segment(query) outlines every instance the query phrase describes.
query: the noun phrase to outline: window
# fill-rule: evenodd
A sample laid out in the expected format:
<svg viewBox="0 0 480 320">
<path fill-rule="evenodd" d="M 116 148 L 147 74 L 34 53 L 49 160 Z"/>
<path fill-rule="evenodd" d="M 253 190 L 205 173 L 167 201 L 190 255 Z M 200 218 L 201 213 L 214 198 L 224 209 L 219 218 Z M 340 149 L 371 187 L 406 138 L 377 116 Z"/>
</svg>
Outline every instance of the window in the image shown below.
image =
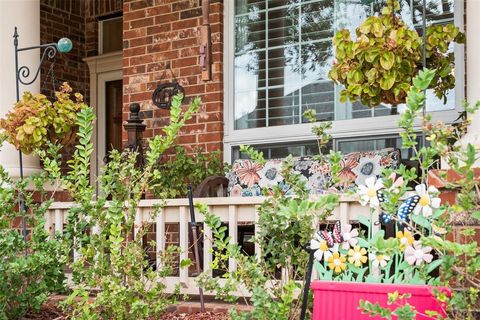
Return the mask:
<svg viewBox="0 0 480 320">
<path fill-rule="evenodd" d="M 339 94 L 341 87 L 334 85 L 327 75 L 334 58 L 334 50 L 331 39 L 337 29 L 347 28 L 353 31 L 367 17 L 380 11 L 386 1 L 374 1 L 369 5 L 367 1 L 353 0 L 236 0 L 226 4 L 230 16 L 226 23 L 225 49 L 226 53 L 226 113 L 225 151 L 227 161 L 240 156 L 234 147 L 243 144 L 258 145 L 259 148 L 273 147 L 276 154 L 282 154 L 304 142 L 312 141 L 311 126 L 302 116 L 304 111 L 312 108 L 316 110 L 318 120 L 334 120 L 332 135 L 337 139 L 353 137 L 392 134 L 397 131 L 396 124 L 398 119 L 397 110 L 401 112 L 403 107 L 392 108 L 386 104 L 370 109 L 358 103 L 339 103 Z M 457 57 L 457 89 L 450 91 L 446 105 L 432 94 L 428 93 L 428 110 L 436 113 L 439 119 L 454 121 L 455 108 L 463 98 L 462 75 L 462 47 L 455 48 Z M 463 11 L 463 0 L 427 0 L 426 14 L 427 24 L 438 23 L 453 23 L 462 27 Z M 410 26 L 421 30 L 422 18 L 422 0 L 400 0 L 402 17 Z M 341 145 L 334 142 L 336 149 Z"/>
<path fill-rule="evenodd" d="M 123 46 L 123 20 L 121 16 L 102 20 L 99 21 L 99 54 L 104 54 L 108 53 L 122 50 Z"/>
</svg>

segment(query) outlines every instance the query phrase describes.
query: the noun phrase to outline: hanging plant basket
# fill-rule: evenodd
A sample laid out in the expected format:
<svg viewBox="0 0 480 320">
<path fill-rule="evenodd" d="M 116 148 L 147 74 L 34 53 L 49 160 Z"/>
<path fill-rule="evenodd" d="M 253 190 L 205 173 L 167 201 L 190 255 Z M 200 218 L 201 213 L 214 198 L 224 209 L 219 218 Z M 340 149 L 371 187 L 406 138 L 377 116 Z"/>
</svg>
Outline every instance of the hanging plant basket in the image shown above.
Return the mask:
<svg viewBox="0 0 480 320">
<path fill-rule="evenodd" d="M 413 29 L 408 28 L 406 24 L 397 14 L 400 8 L 398 0 L 388 0 L 387 5 L 379 16 L 369 16 L 356 30 L 356 39 L 353 40 L 349 30 L 345 29 L 338 31 L 333 38 L 336 55 L 336 60 L 329 73 L 329 78 L 345 87 L 340 94 L 340 99 L 343 103 L 348 100 L 354 102 L 359 100 L 365 105 L 373 107 L 382 103 L 394 105 L 405 103 L 407 94 L 413 83 L 413 79 L 423 67 L 423 44 L 421 36 Z M 425 55 L 427 68 L 436 70 L 435 76 L 428 89 L 433 89 L 437 97 L 446 100 L 447 91 L 453 89 L 455 85 L 455 78 L 453 74 L 454 62 L 454 53 L 447 50 L 452 42 L 461 43 L 465 41 L 464 35 L 458 28 L 451 24 L 429 26 L 426 30 Z"/>
<path fill-rule="evenodd" d="M 432 318 L 425 315 L 427 311 L 433 311 L 437 312 L 441 315 L 445 316 L 445 306 L 437 300 L 433 292 L 440 291 L 449 295 L 450 291 L 447 288 L 425 285 L 384 284 L 330 281 L 321 281 L 317 280 L 312 282 L 311 287 L 314 293 L 313 315 L 312 320 L 329 319 L 356 320 L 361 320 L 382 319 L 378 317 L 371 317 L 362 313 L 359 308 L 360 300 L 366 300 L 372 303 L 379 303 L 382 308 L 389 308 L 393 311 L 396 306 L 388 305 L 388 294 L 396 291 L 400 294 L 410 294 L 411 296 L 407 301 L 418 311 L 417 320 L 426 320 Z"/>
<path fill-rule="evenodd" d="M 72 89 L 67 83 L 63 83 L 59 91 L 55 92 L 56 100 L 52 103 L 44 94 L 33 94 L 27 91 L 23 95 L 21 100 L 16 103 L 12 111 L 7 114 L 5 118 L 0 120 L 0 129 L 3 129 L 6 136 L 7 141 L 26 154 L 30 154 L 37 149 L 44 149 L 48 147 L 47 142 L 67 146 L 75 142 L 77 129 L 76 121 L 78 112 L 88 106 L 83 101 L 83 96 L 78 93 L 74 93 L 74 101 L 71 96 Z"/>
</svg>

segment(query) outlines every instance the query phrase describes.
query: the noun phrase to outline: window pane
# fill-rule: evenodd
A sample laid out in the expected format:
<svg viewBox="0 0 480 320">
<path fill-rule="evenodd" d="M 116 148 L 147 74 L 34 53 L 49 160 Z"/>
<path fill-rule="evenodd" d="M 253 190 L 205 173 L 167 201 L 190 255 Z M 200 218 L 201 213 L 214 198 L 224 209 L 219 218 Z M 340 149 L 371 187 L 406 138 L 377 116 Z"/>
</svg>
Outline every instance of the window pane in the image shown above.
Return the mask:
<svg viewBox="0 0 480 320">
<path fill-rule="evenodd" d="M 334 49 L 331 42 L 335 31 L 344 28 L 350 29 L 353 38 L 358 25 L 369 16 L 380 13 L 387 0 L 374 1 L 370 5 L 365 1 L 337 0 L 235 0 L 235 112 L 235 129 L 299 124 L 307 122 L 302 116 L 304 111 L 311 108 L 316 109 L 318 120 L 339 120 L 386 116 L 402 111 L 405 107 L 401 105 L 392 110 L 390 106 L 367 107 L 358 102 L 339 103 L 339 94 L 343 87 L 334 85 L 328 78 L 327 74 L 334 60 Z M 426 13 L 427 24 L 453 22 L 454 0 L 427 0 Z M 422 0 L 400 0 L 402 19 L 411 27 L 421 32 L 422 14 Z M 427 92 L 428 111 L 447 110 L 455 107 L 455 96 L 453 90 L 448 93 L 448 101 L 445 105 L 431 92 Z"/>
<path fill-rule="evenodd" d="M 115 18 L 107 20 L 101 21 L 102 27 L 102 53 L 107 53 L 122 50 L 123 46 L 122 40 L 123 38 L 123 32 L 122 17 L 118 17 L 120 18 Z"/>
<path fill-rule="evenodd" d="M 290 155 L 296 157 L 318 155 L 318 145 L 316 141 L 305 141 L 303 142 L 297 142 L 281 144 L 267 145 L 256 145 L 252 146 L 255 150 L 263 152 L 265 159 L 275 159 L 284 158 Z M 232 150 L 232 161 L 239 159 L 245 159 L 249 157 L 245 154 L 241 153 L 238 147 L 234 147 Z"/>
</svg>

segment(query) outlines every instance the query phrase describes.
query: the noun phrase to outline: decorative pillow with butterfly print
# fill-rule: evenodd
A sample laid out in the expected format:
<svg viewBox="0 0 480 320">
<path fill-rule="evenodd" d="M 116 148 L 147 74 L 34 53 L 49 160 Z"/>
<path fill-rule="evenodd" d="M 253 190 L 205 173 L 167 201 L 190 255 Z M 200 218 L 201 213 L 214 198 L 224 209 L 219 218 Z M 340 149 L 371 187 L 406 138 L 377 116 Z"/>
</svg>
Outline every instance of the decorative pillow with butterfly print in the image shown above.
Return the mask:
<svg viewBox="0 0 480 320">
<path fill-rule="evenodd" d="M 373 176 L 378 177 L 384 168 L 395 169 L 400 165 L 400 151 L 392 148 L 388 148 L 377 151 L 365 152 L 355 152 L 344 155 L 341 161 L 341 171 L 339 172 L 340 184 L 334 189 L 327 189 L 327 184 L 331 177 L 330 168 L 328 163 L 322 164 L 310 157 L 300 157 L 294 159 L 294 168 L 295 172 L 301 174 L 312 194 L 320 194 L 328 192 L 342 192 L 354 189 L 358 185 L 364 184 L 367 178 Z M 286 195 L 291 193 L 290 187 L 286 185 L 283 178 L 280 173 L 281 171 L 282 159 L 277 159 L 267 160 L 263 166 L 248 159 L 241 159 L 235 161 L 232 166 L 232 170 L 227 175 L 229 182 L 228 192 L 230 196 L 258 196 L 262 195 L 262 188 L 271 188 L 275 185 L 280 186 Z"/>
</svg>

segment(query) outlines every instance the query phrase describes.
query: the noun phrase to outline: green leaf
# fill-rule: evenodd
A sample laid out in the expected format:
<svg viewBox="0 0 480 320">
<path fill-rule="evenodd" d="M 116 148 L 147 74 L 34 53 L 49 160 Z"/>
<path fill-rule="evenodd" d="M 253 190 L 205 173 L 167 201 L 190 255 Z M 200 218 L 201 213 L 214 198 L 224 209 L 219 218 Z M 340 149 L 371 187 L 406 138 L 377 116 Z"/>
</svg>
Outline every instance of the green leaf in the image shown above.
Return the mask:
<svg viewBox="0 0 480 320">
<path fill-rule="evenodd" d="M 431 273 L 433 271 L 443 263 L 443 259 L 441 258 L 438 259 L 428 264 L 427 271 L 427 273 Z"/>
<path fill-rule="evenodd" d="M 429 221 L 421 214 L 415 215 L 417 214 L 412 214 L 411 216 L 411 220 L 418 225 L 419 225 L 429 230 L 430 230 L 431 226 Z"/>
<path fill-rule="evenodd" d="M 369 218 L 365 216 L 361 215 L 359 215 L 357 219 L 358 219 L 359 223 L 360 223 L 369 228 L 371 227 L 371 222 Z"/>
</svg>

